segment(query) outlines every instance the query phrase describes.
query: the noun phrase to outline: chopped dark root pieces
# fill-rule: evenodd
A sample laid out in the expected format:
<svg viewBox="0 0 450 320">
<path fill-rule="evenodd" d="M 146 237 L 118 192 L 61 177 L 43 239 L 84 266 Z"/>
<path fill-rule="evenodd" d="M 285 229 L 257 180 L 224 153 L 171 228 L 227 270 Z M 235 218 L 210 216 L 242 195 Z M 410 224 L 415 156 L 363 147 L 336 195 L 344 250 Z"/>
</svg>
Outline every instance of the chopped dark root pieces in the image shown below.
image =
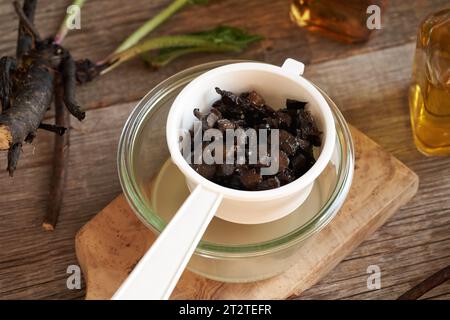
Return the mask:
<svg viewBox="0 0 450 320">
<path fill-rule="evenodd" d="M 306 102 L 290 99 L 286 99 L 286 108 L 275 110 L 267 105 L 262 96 L 255 91 L 245 92 L 238 95 L 232 92 L 223 90 L 219 88 L 214 88 L 222 98 L 214 102 L 209 112 L 202 112 L 198 109 L 194 109 L 193 113 L 202 123 L 202 131 L 212 128 L 217 129 L 224 133 L 229 129 L 242 129 L 244 132 L 249 129 L 257 129 L 279 130 L 279 154 L 271 159 L 270 154 L 260 156 L 256 164 L 249 163 L 250 154 L 247 141 L 245 148 L 245 161 L 238 162 L 235 158 L 233 164 L 198 164 L 192 165 L 196 172 L 208 179 L 223 186 L 235 189 L 255 191 L 272 189 L 288 184 L 301 176 L 312 167 L 315 162 L 313 146 L 321 146 L 321 135 L 312 116 L 305 108 Z M 261 168 L 270 167 L 272 160 L 277 165 L 278 171 L 272 175 L 261 175 Z M 234 142 L 233 148 L 228 151 L 224 147 L 223 154 L 236 156 L 237 144 L 241 139 L 239 135 Z M 270 141 L 266 148 L 270 151 Z M 194 144 L 190 150 L 194 152 Z"/>
<path fill-rule="evenodd" d="M 286 108 L 289 110 L 303 110 L 307 103 L 305 102 L 300 101 L 291 99 L 287 99 L 286 102 Z"/>
</svg>

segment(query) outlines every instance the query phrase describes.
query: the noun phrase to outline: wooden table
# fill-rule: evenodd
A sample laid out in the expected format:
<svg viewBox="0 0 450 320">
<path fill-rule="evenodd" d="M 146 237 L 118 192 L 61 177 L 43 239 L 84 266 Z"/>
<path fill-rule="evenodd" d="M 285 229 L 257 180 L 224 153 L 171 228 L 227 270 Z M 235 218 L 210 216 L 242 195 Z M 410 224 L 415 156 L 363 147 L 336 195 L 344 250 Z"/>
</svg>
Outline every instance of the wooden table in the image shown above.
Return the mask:
<svg viewBox="0 0 450 320">
<path fill-rule="evenodd" d="M 242 27 L 265 36 L 265 40 L 241 54 L 222 54 L 196 55 L 180 60 L 156 72 L 146 69 L 140 61 L 133 61 L 78 90 L 78 98 L 87 111 L 86 121 L 80 124 L 73 120 L 69 176 L 59 224 L 53 233 L 44 232 L 40 226 L 45 212 L 51 172 L 53 136 L 41 131 L 33 145 L 24 147 L 24 153 L 14 178 L 9 178 L 6 172 L 0 172 L 0 298 L 70 299 L 83 298 L 85 290 L 69 290 L 66 285 L 68 265 L 77 264 L 74 249 L 74 237 L 78 229 L 121 192 L 115 164 L 116 146 L 121 128 L 135 101 L 163 79 L 187 67 L 214 60 L 228 58 L 246 58 L 280 64 L 287 56 L 306 62 L 306 76 L 323 88 L 337 103 L 349 121 L 417 172 L 420 177 L 420 189 L 416 197 L 334 269 L 327 277 L 296 299 L 394 299 L 429 275 L 450 264 L 450 157 L 427 158 L 418 152 L 412 142 L 407 99 L 416 34 L 419 23 L 427 14 L 449 5 L 448 0 L 392 0 L 382 14 L 382 27 L 368 43 L 360 45 L 344 45 L 301 30 L 292 24 L 288 19 L 289 0 L 254 0 L 250 1 L 222 0 L 205 7 L 191 7 L 178 14 L 154 34 L 172 34 L 209 28 L 219 23 Z M 100 59 L 113 50 L 125 36 L 169 2 L 165 0 L 135 0 L 132 6 L 119 1 L 97 0 L 88 2 L 82 11 L 81 30 L 71 32 L 65 44 L 76 58 Z M 2 0 L 0 4 L 0 55 L 14 55 L 18 22 L 10 1 Z M 41 0 L 35 21 L 42 34 L 50 35 L 55 32 L 71 0 L 57 1 Z M 367 266 L 380 265 L 382 276 L 380 290 L 367 290 Z M 450 285 L 448 281 L 424 297 L 435 299 L 450 299 Z M 1 153 L 0 164 L 6 167 L 6 154 Z"/>
</svg>

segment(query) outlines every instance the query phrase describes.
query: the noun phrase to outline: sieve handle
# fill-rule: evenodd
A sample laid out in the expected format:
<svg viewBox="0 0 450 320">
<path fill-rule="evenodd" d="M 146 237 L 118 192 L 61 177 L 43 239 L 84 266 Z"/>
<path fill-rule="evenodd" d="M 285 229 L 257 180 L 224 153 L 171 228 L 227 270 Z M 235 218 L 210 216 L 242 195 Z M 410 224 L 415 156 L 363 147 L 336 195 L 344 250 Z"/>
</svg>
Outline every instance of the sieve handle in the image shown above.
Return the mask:
<svg viewBox="0 0 450 320">
<path fill-rule="evenodd" d="M 222 195 L 210 191 L 201 186 L 197 186 L 184 203 L 160 235 L 152 246 L 142 258 L 131 273 L 111 299 L 116 300 L 151 300 L 168 299 L 203 235 L 219 206 L 222 200 Z"/>
</svg>

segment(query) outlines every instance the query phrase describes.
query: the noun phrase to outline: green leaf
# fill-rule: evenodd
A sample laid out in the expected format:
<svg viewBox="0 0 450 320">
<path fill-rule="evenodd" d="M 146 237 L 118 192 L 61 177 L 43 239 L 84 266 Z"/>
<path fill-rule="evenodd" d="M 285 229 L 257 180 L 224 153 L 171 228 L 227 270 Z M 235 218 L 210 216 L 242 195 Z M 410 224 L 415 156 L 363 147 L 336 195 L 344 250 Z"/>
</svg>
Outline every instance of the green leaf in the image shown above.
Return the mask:
<svg viewBox="0 0 450 320">
<path fill-rule="evenodd" d="M 194 38 L 198 44 L 187 46 L 178 46 L 161 48 L 156 55 L 151 55 L 147 53 L 141 56 L 151 67 L 161 67 L 180 57 L 191 53 L 206 52 L 238 52 L 246 48 L 248 44 L 263 38 L 258 35 L 251 35 L 240 29 L 227 26 L 220 26 L 210 30 L 188 34 L 187 36 Z"/>
<path fill-rule="evenodd" d="M 249 44 L 256 41 L 263 39 L 263 37 L 259 35 L 252 35 L 241 29 L 229 26 L 219 26 L 214 29 L 200 32 L 192 33 L 191 35 L 197 36 L 218 45 L 222 44 L 233 45 L 238 46 L 243 49 Z"/>
<path fill-rule="evenodd" d="M 159 54 L 163 56 L 161 61 L 170 61 L 180 56 L 194 51 L 199 52 L 200 48 L 204 48 L 200 51 L 240 51 L 246 48 L 248 44 L 263 39 L 258 35 L 253 35 L 237 28 L 226 26 L 220 26 L 211 30 L 190 34 L 166 36 L 151 38 L 133 46 L 128 49 L 110 56 L 102 63 L 107 66 L 102 72 L 103 75 L 124 62 L 151 51 L 159 50 Z"/>
<path fill-rule="evenodd" d="M 176 59 L 180 57 L 189 54 L 193 53 L 220 52 L 237 52 L 241 50 L 241 47 L 231 46 L 220 46 L 208 45 L 210 46 L 188 47 L 175 47 L 162 49 L 155 55 L 146 54 L 141 56 L 144 61 L 151 67 L 161 67 L 166 65 Z"/>
</svg>

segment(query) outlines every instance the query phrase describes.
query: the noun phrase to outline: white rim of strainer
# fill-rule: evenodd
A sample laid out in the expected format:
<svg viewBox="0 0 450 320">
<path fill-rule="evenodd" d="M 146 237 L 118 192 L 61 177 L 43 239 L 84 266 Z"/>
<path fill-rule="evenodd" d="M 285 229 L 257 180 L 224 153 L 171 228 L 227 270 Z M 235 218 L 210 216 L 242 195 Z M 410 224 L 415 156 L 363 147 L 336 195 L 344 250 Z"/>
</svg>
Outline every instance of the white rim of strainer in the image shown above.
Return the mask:
<svg viewBox="0 0 450 320">
<path fill-rule="evenodd" d="M 172 160 L 183 173 L 187 177 L 196 183 L 229 199 L 249 201 L 255 201 L 276 199 L 288 196 L 299 191 L 313 182 L 323 171 L 330 160 L 334 149 L 336 132 L 333 116 L 330 107 L 321 93 L 307 80 L 301 76 L 289 73 L 277 66 L 263 63 L 251 62 L 245 62 L 231 64 L 219 67 L 209 71 L 201 75 L 188 84 L 179 94 L 172 105 L 168 115 L 166 130 L 167 142 Z M 326 134 L 322 140 L 323 146 L 321 152 L 314 165 L 303 175 L 294 181 L 281 187 L 269 190 L 259 191 L 247 191 L 237 190 L 221 186 L 205 178 L 199 174 L 186 162 L 179 149 L 179 134 L 177 124 L 182 112 L 184 96 L 191 88 L 195 87 L 198 82 L 213 78 L 221 73 L 228 72 L 241 71 L 244 70 L 254 70 L 270 72 L 288 78 L 304 88 L 312 95 L 324 120 L 324 125 L 326 128 Z"/>
</svg>

